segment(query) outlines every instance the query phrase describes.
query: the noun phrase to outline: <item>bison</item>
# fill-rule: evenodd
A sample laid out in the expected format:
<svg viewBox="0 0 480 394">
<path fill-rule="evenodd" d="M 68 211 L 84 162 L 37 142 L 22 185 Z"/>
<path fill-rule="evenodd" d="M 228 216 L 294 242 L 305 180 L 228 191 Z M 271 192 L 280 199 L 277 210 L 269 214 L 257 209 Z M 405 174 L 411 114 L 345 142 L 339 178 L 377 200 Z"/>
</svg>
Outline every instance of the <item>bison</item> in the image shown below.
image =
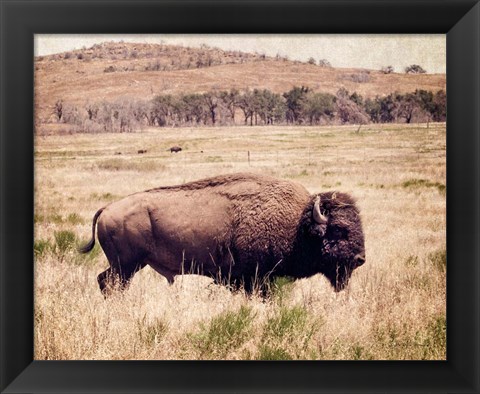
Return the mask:
<svg viewBox="0 0 480 394">
<path fill-rule="evenodd" d="M 176 152 L 175 153 L 182 151 L 182 148 L 178 146 L 174 146 L 170 148 L 169 147 L 170 153 Z"/>
<path fill-rule="evenodd" d="M 100 289 L 106 296 L 115 288 L 125 288 L 137 271 L 149 264 L 172 284 L 176 275 L 187 273 L 206 275 L 218 283 L 228 284 L 235 289 L 242 287 L 249 293 L 257 286 L 263 291 L 271 279 L 281 276 L 305 278 L 321 273 L 328 279 L 335 291 L 340 291 L 347 285 L 353 270 L 365 262 L 364 236 L 359 211 L 352 196 L 339 192 L 328 192 L 310 195 L 304 187 L 294 182 L 261 175 L 239 173 L 214 177 L 176 186 L 165 186 L 130 195 L 99 209 L 93 217 L 92 238 L 79 252 L 87 253 L 94 247 L 96 225 L 99 241 L 111 267 L 97 276 Z"/>
</svg>

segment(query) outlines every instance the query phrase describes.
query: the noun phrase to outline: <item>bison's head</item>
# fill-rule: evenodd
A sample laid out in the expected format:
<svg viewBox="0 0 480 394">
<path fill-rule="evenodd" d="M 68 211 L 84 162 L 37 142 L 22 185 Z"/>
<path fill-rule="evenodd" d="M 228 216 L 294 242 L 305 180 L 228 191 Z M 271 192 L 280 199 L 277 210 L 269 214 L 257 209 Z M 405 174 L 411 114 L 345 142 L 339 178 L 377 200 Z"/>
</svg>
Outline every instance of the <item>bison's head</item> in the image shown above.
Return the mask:
<svg viewBox="0 0 480 394">
<path fill-rule="evenodd" d="M 344 289 L 347 284 L 354 269 L 362 265 L 365 261 L 365 252 L 364 237 L 360 215 L 353 199 L 347 194 L 336 192 L 327 192 L 315 196 L 310 207 L 310 241 L 315 244 L 314 248 L 316 256 L 312 256 L 315 260 L 316 271 L 324 274 L 337 292 Z"/>
</svg>

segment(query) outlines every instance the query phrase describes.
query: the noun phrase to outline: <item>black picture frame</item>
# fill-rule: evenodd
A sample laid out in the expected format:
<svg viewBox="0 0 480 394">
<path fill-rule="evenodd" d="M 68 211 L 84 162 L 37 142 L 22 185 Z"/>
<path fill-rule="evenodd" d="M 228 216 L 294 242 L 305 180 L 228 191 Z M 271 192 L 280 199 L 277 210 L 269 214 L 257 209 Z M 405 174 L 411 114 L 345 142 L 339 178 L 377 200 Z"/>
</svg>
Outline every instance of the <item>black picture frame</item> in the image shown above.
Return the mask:
<svg viewBox="0 0 480 394">
<path fill-rule="evenodd" d="M 118 0 L 114 1 L 0 0 L 1 57 L 0 168 L 0 271 L 1 288 L 0 343 L 0 392 L 5 393 L 96 393 L 107 392 L 138 393 L 165 392 L 231 393 L 390 392 L 480 393 L 479 277 L 480 181 L 480 99 L 480 3 L 472 0 L 414 1 L 387 0 L 237 1 L 178 1 Z M 441 33 L 447 36 L 447 361 L 370 362 L 306 361 L 287 362 L 123 361 L 33 361 L 33 99 L 33 36 L 38 33 L 406 33 Z"/>
</svg>

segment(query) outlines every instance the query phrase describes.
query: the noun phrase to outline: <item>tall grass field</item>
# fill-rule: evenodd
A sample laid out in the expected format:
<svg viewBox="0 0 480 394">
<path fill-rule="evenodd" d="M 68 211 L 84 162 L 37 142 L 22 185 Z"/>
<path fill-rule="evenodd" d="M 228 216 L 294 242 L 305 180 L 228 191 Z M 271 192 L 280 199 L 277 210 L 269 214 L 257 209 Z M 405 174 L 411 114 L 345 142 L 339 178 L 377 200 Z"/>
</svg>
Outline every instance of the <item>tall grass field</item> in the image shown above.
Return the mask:
<svg viewBox="0 0 480 394">
<path fill-rule="evenodd" d="M 356 126 L 292 127 L 281 126 L 150 129 L 128 134 L 84 134 L 35 137 L 35 221 L 34 258 L 35 269 L 34 356 L 37 360 L 156 360 L 224 359 L 261 360 L 445 360 L 446 353 L 446 124 L 429 124 Z M 322 275 L 296 281 L 276 280 L 268 299 L 240 291 L 233 293 L 208 278 L 195 275 L 178 276 L 173 286 L 148 266 L 136 274 L 128 290 L 104 299 L 95 277 L 109 266 L 98 242 L 91 254 L 79 255 L 76 248 L 90 239 L 93 214 L 101 207 L 132 193 L 164 185 L 173 185 L 216 175 L 242 171 L 267 174 L 301 183 L 312 193 L 335 190 L 352 194 L 360 207 L 365 236 L 366 263 L 355 271 L 346 290 L 336 294 Z M 181 152 L 172 154 L 168 148 L 175 145 L 183 147 Z"/>
</svg>

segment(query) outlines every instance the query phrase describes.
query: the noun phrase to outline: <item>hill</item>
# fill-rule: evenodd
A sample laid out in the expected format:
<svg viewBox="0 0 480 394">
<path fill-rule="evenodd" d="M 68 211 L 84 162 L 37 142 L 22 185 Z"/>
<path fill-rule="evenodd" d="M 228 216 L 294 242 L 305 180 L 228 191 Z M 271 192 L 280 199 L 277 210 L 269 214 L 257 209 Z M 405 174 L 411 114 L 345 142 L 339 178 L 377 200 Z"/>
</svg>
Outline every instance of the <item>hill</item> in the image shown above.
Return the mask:
<svg viewBox="0 0 480 394">
<path fill-rule="evenodd" d="M 241 91 L 257 88 L 268 89 L 276 93 L 283 93 L 295 86 L 307 86 L 312 90 L 335 94 L 341 87 L 366 97 L 382 96 L 394 92 L 405 93 L 420 89 L 435 91 L 446 88 L 446 74 L 413 74 L 395 73 L 385 74 L 378 70 L 333 68 L 290 60 L 284 57 L 269 57 L 262 54 L 223 50 L 206 46 L 195 48 L 157 44 L 137 44 L 108 42 L 73 51 L 35 58 L 35 103 L 37 123 L 51 123 L 55 103 L 59 100 L 75 105 L 83 105 L 90 101 L 112 100 L 122 97 L 150 99 L 159 94 L 198 93 L 213 90 L 228 90 L 235 88 Z"/>
</svg>

